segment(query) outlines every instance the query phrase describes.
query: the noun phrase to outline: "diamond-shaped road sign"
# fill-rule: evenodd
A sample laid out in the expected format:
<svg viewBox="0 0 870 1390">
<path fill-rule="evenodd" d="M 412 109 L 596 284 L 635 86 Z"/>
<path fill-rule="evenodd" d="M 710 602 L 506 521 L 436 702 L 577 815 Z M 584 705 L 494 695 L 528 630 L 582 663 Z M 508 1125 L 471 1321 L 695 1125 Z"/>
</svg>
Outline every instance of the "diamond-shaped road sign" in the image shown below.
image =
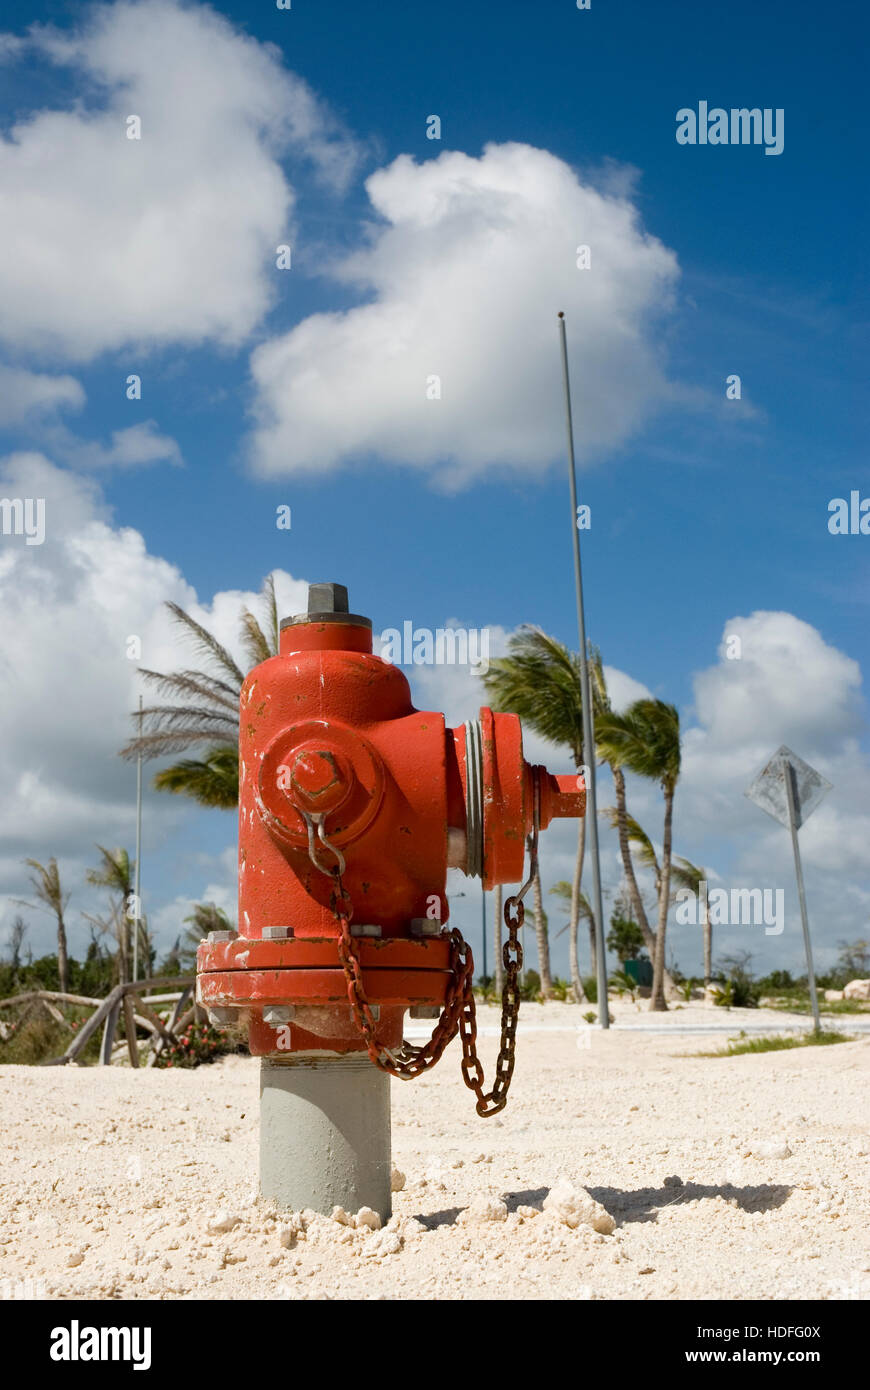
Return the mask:
<svg viewBox="0 0 870 1390">
<path fill-rule="evenodd" d="M 787 763 L 792 766 L 796 826 L 801 827 L 832 788 L 832 784 L 785 745 L 781 745 L 744 794 L 768 814 L 788 828 L 790 824 L 787 790 L 784 773 Z"/>
</svg>

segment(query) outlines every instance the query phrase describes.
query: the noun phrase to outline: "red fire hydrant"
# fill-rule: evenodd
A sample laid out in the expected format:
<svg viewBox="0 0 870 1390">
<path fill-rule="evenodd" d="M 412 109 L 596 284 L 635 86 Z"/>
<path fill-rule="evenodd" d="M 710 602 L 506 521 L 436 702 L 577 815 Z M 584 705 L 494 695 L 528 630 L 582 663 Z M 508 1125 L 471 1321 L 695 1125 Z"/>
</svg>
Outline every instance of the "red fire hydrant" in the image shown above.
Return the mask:
<svg viewBox="0 0 870 1390">
<path fill-rule="evenodd" d="M 347 590 L 339 584 L 311 585 L 308 612 L 281 623 L 280 654 L 252 669 L 242 689 L 240 719 L 239 933 L 212 933 L 198 952 L 198 997 L 216 1023 L 245 1025 L 251 1052 L 262 1057 L 261 1191 L 288 1205 L 328 1209 L 360 1202 L 389 1211 L 389 1076 L 414 1077 L 435 1063 L 452 1036 L 462 1032 L 464 1080 L 477 1094 L 480 1115 L 502 1109 L 513 1068 L 522 895 L 508 900 L 503 1039 L 492 1092 L 486 1095 L 476 1054 L 471 952 L 457 931 L 448 931 L 447 867 L 481 878 L 484 888 L 522 881 L 526 844 L 536 854 L 537 832 L 554 818 L 584 815 L 586 789 L 578 776 L 556 777 L 525 762 L 518 717 L 481 709 L 479 719 L 450 730 L 440 713 L 417 711 L 404 673 L 372 652 L 372 621 L 348 612 Z M 420 1048 L 401 1041 L 405 1012 L 439 1019 L 430 1042 Z"/>
</svg>

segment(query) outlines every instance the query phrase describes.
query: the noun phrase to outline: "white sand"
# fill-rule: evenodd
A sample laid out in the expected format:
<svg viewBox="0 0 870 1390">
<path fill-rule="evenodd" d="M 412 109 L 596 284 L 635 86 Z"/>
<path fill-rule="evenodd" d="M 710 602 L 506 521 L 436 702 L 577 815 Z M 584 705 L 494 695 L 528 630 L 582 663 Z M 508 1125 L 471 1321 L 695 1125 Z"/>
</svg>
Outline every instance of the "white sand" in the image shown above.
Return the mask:
<svg viewBox="0 0 870 1390">
<path fill-rule="evenodd" d="M 515 1078 L 507 1110 L 496 1119 L 481 1121 L 461 1080 L 456 1042 L 431 1076 L 393 1086 L 393 1156 L 407 1183 L 394 1197 L 394 1219 L 383 1232 L 324 1220 L 289 1219 L 253 1198 L 257 1179 L 258 1061 L 234 1057 L 194 1071 L 0 1067 L 0 1282 L 52 1298 L 500 1298 L 866 1298 L 870 1296 L 868 1090 L 870 1038 L 832 1047 L 718 1059 L 690 1057 L 725 1040 L 675 1034 L 575 1029 L 582 1009 L 553 1005 L 522 1008 Z M 758 1025 L 766 1021 L 761 1011 L 728 1015 L 700 1006 L 656 1017 L 617 1005 L 620 1022 Z M 481 1010 L 481 1053 L 489 1073 L 495 1052 L 495 1010 Z M 543 1212 L 544 1198 L 564 1178 L 564 1182 Z"/>
</svg>

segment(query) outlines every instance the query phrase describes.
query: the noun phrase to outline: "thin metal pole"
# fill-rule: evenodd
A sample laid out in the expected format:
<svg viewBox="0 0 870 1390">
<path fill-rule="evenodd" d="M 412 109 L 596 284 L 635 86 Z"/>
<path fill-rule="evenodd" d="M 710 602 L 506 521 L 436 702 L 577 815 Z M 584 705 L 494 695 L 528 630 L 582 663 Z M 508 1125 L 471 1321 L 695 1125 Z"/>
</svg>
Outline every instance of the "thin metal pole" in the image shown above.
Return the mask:
<svg viewBox="0 0 870 1390">
<path fill-rule="evenodd" d="M 592 879 L 592 907 L 595 926 L 597 964 L 597 986 L 599 1023 L 603 1030 L 609 1027 L 607 979 L 603 925 L 603 910 L 597 817 L 596 762 L 592 715 L 592 705 L 588 666 L 579 530 L 577 524 L 577 497 L 573 426 L 565 319 L 561 311 L 558 316 L 561 346 L 569 465 L 569 474 L 576 597 L 580 650 L 580 669 L 584 750 L 584 761 L 588 767 L 586 819 L 588 828 Z"/>
<path fill-rule="evenodd" d="M 141 886 L 141 825 L 142 803 L 142 757 L 140 744 L 140 750 L 137 759 L 137 804 L 135 870 L 135 915 L 133 921 L 134 940 L 133 945 L 133 980 L 138 980 L 138 961 L 140 908 L 141 900 L 140 894 Z M 139 714 L 138 725 L 140 742 L 142 733 L 143 697 L 139 695 Z"/>
<path fill-rule="evenodd" d="M 487 975 L 487 926 L 486 903 L 486 893 L 482 885 L 482 973 L 485 978 Z"/>
<path fill-rule="evenodd" d="M 789 827 L 791 835 L 795 865 L 807 968 L 808 981 L 815 1032 L 820 1032 L 821 1028 L 813 961 L 804 883 L 799 847 L 795 790 L 794 785 L 794 770 L 788 758 L 782 759 L 789 818 Z"/>
</svg>

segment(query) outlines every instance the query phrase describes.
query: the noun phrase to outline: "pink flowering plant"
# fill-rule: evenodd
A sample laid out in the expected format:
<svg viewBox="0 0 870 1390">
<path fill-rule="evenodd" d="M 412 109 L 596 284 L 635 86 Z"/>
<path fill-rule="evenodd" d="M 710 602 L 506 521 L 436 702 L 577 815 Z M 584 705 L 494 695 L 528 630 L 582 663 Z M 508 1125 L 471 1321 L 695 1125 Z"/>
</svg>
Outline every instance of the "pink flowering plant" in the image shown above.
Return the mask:
<svg viewBox="0 0 870 1390">
<path fill-rule="evenodd" d="M 202 1023 L 191 1022 L 186 1027 L 173 1046 L 166 1046 L 157 1057 L 156 1062 L 157 1067 L 191 1068 L 213 1060 L 232 1049 L 225 1037 L 206 1022 Z"/>
</svg>

